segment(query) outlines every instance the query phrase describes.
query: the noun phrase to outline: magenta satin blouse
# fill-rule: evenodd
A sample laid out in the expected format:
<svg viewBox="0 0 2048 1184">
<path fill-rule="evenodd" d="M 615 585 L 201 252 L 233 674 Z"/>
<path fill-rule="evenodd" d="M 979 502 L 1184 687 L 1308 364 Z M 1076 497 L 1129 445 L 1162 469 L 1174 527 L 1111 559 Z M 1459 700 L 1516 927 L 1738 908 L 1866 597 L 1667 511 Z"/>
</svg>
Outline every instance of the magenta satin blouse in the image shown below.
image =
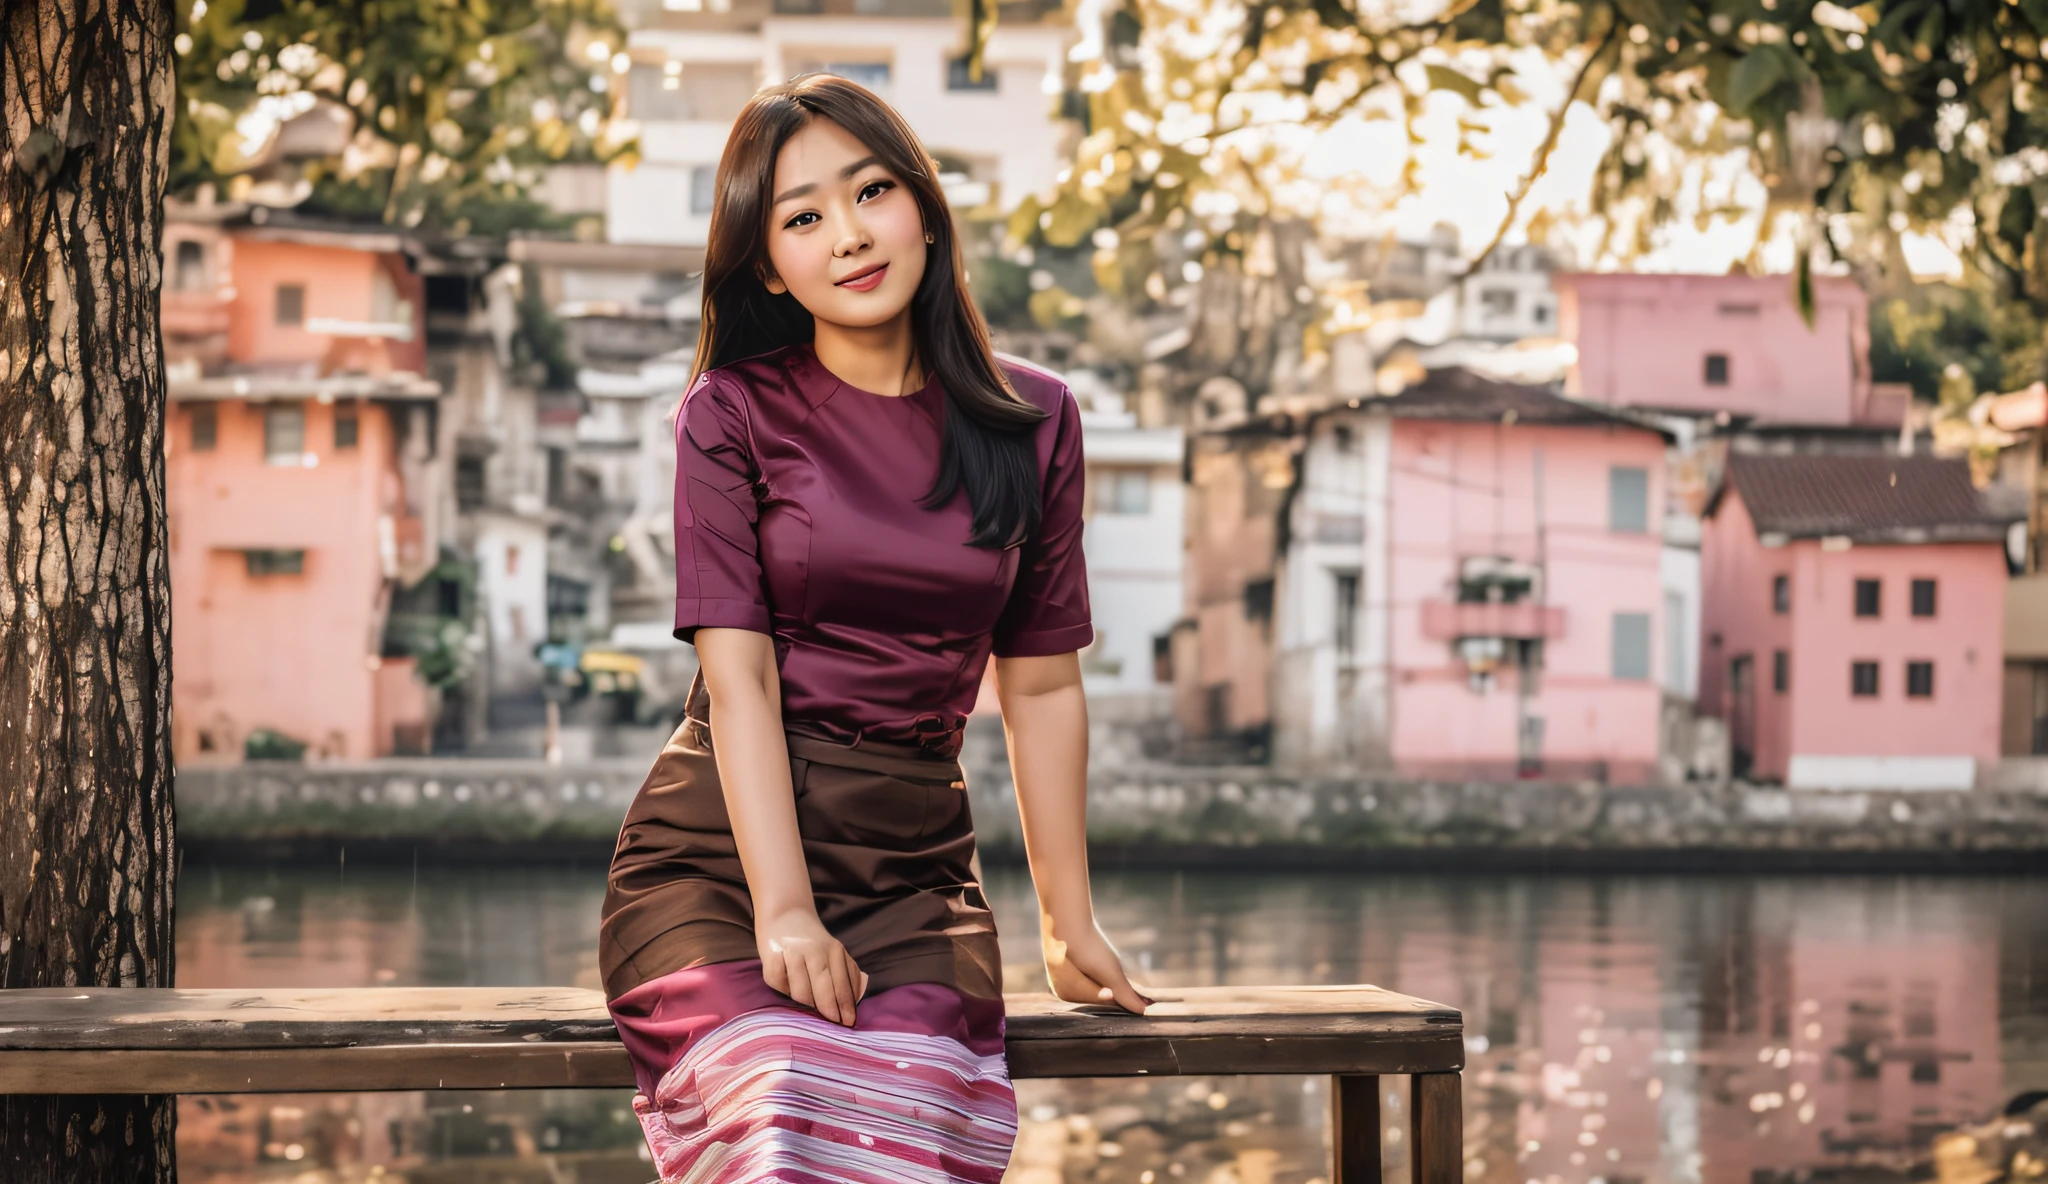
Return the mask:
<svg viewBox="0 0 2048 1184">
<path fill-rule="evenodd" d="M 705 372 L 686 394 L 678 414 L 675 525 L 677 576 L 676 637 L 690 641 L 698 627 L 736 627 L 772 635 L 778 657 L 785 724 L 794 731 L 850 744 L 862 738 L 921 744 L 954 754 L 989 656 L 1039 656 L 1075 651 L 1093 639 L 1082 543 L 1083 459 L 1078 407 L 1064 384 L 1050 373 L 1006 357 L 1001 364 L 1015 391 L 1051 414 L 1034 430 L 1042 500 L 1042 525 L 1022 546 L 1000 551 L 968 546 L 971 518 L 964 491 L 938 510 L 919 505 L 935 474 L 947 397 L 936 379 L 904 397 L 880 396 L 840 382 L 805 343 Z"/>
</svg>

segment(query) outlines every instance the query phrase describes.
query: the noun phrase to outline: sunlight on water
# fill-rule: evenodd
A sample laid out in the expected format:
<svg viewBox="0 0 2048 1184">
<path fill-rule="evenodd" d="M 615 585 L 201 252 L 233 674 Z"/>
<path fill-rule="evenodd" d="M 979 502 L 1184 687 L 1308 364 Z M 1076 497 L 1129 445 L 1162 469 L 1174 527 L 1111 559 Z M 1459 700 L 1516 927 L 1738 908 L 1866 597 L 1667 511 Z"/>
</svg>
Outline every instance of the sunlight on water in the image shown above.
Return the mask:
<svg viewBox="0 0 2048 1184">
<path fill-rule="evenodd" d="M 1150 985 L 1368 982 L 1463 1008 L 1468 1030 L 1466 1180 L 1487 1182 L 1778 1181 L 1831 1171 L 1830 1179 L 1889 1181 L 1925 1174 L 1940 1133 L 1993 1118 L 2011 1096 L 2048 1086 L 2048 879 L 1345 876 L 1108 873 L 1096 877 L 1102 919 L 1141 981 Z M 180 986 L 596 985 L 594 936 L 603 878 L 600 869 L 348 867 L 313 869 L 188 866 L 180 886 Z M 652 1178 L 622 1091 L 192 1097 L 181 1102 L 180 1157 L 186 1181 L 642 1184 Z M 1295 1077 L 1020 1082 L 1023 1122 L 1011 1184 L 1303 1184 L 1324 1178 L 1324 1081 Z M 1004 930 L 1008 989 L 1042 989 L 1028 879 L 1018 870 L 992 868 L 989 889 Z M 1405 1082 L 1388 1079 L 1385 1119 L 1398 1130 Z M 1389 1180 L 1405 1179 L 1405 1146 L 1389 1139 Z"/>
</svg>

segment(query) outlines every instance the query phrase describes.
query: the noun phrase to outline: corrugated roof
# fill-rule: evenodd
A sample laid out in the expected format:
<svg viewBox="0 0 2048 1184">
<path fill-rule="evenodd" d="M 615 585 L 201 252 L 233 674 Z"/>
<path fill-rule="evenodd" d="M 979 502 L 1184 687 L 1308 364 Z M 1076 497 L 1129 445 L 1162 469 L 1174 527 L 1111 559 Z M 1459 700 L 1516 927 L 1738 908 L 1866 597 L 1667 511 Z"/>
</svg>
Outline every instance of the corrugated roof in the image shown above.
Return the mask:
<svg viewBox="0 0 2048 1184">
<path fill-rule="evenodd" d="M 1857 542 L 2002 541 L 2009 524 L 2026 516 L 2004 499 L 1973 487 L 1966 461 L 1925 456 L 1811 454 L 1771 456 L 1731 454 L 1724 486 L 1739 492 L 1759 532 L 1798 538 L 1845 536 Z M 1719 491 L 1707 513 L 1718 510 Z"/>
</svg>

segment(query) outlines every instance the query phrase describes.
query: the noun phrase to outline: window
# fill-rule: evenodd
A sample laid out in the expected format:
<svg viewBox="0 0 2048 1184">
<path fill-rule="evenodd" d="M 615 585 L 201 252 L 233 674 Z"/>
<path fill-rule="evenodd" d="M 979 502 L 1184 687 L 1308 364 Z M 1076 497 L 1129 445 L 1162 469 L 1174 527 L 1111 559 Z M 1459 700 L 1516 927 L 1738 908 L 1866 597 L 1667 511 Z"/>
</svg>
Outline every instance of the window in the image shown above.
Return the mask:
<svg viewBox="0 0 2048 1184">
<path fill-rule="evenodd" d="M 1937 592 L 1936 580 L 1930 578 L 1914 579 L 1911 583 L 1911 614 L 1915 617 L 1923 617 L 1930 618 L 1936 615 Z"/>
<path fill-rule="evenodd" d="M 334 421 L 334 445 L 337 450 L 355 449 L 359 442 L 359 420 L 357 412 L 352 408 L 337 408 Z"/>
<path fill-rule="evenodd" d="M 457 457 L 454 483 L 458 510 L 467 511 L 483 508 L 486 497 L 486 471 L 483 456 L 466 455 Z"/>
<path fill-rule="evenodd" d="M 196 240 L 180 240 L 176 245 L 173 287 L 178 290 L 187 291 L 203 290 L 207 285 L 205 246 Z"/>
<path fill-rule="evenodd" d="M 1353 429 L 1348 425 L 1339 424 L 1334 427 L 1332 433 L 1333 444 L 1336 450 L 1342 453 L 1348 453 L 1352 451 L 1355 441 L 1355 435 Z"/>
<path fill-rule="evenodd" d="M 890 85 L 892 72 L 890 62 L 823 62 L 813 61 L 802 65 L 795 73 L 800 74 L 819 72 L 833 74 L 873 90 L 882 91 Z"/>
<path fill-rule="evenodd" d="M 998 73 L 994 64 L 984 60 L 980 81 L 974 81 L 971 76 L 965 54 L 948 60 L 947 71 L 947 89 L 951 91 L 979 91 L 994 92 L 998 90 Z"/>
<path fill-rule="evenodd" d="M 1725 386 L 1729 384 L 1729 360 L 1727 355 L 1719 353 L 1705 355 L 1704 364 L 1704 381 L 1707 386 Z"/>
<path fill-rule="evenodd" d="M 1650 676 L 1650 616 L 1646 613 L 1623 613 L 1615 613 L 1612 620 L 1612 677 L 1618 680 L 1647 680 Z"/>
<path fill-rule="evenodd" d="M 505 552 L 505 571 L 508 576 L 516 575 L 518 571 L 520 555 L 520 547 L 516 545 L 507 545 Z"/>
<path fill-rule="evenodd" d="M 1646 469 L 1630 467 L 1611 467 L 1610 472 L 1610 530 L 1620 533 L 1645 533 L 1648 528 L 1648 473 Z"/>
<path fill-rule="evenodd" d="M 1774 613 L 1782 615 L 1790 612 L 1790 588 L 1789 575 L 1779 574 L 1773 577 L 1772 594 L 1772 608 Z"/>
<path fill-rule="evenodd" d="M 264 407 L 264 447 L 266 464 L 295 466 L 303 464 L 305 450 L 304 409 L 299 403 L 277 403 Z"/>
<path fill-rule="evenodd" d="M 690 168 L 690 211 L 692 215 L 707 216 L 712 213 L 715 203 L 715 166 L 703 165 Z"/>
<path fill-rule="evenodd" d="M 1517 306 L 1517 294 L 1515 290 L 1506 288 L 1484 289 L 1480 294 L 1481 309 L 1489 317 L 1509 317 L 1515 314 Z"/>
<path fill-rule="evenodd" d="M 1906 693 L 1909 698 L 1931 698 L 1934 693 L 1934 664 L 1930 661 L 1909 661 L 1906 665 Z"/>
<path fill-rule="evenodd" d="M 1783 694 L 1789 690 L 1789 655 L 1786 650 L 1778 649 L 1773 652 L 1772 663 L 1772 683 L 1774 692 Z"/>
<path fill-rule="evenodd" d="M 1149 472 L 1143 469 L 1127 468 L 1123 469 L 1105 469 L 1102 473 L 1102 495 L 1099 505 L 1100 512 L 1123 515 L 1143 515 L 1149 512 L 1151 480 Z"/>
<path fill-rule="evenodd" d="M 1247 582 L 1244 587 L 1244 603 L 1247 620 L 1270 622 L 1273 616 L 1275 581 L 1269 578 Z"/>
<path fill-rule="evenodd" d="M 190 412 L 190 446 L 193 451 L 212 451 L 217 445 L 217 409 L 211 403 L 194 405 Z"/>
<path fill-rule="evenodd" d="M 1879 693 L 1879 664 L 1874 661 L 1854 661 L 1852 665 L 1852 695 L 1856 697 L 1876 697 Z"/>
<path fill-rule="evenodd" d="M 1877 579 L 1856 579 L 1854 587 L 1854 612 L 1856 617 L 1879 617 L 1881 608 L 1881 582 Z"/>
<path fill-rule="evenodd" d="M 1360 577 L 1356 571 L 1334 571 L 1335 611 L 1335 643 L 1341 664 L 1349 665 L 1356 651 Z"/>
<path fill-rule="evenodd" d="M 301 326 L 304 321 L 304 286 L 297 284 L 279 284 L 275 292 L 275 324 L 279 326 Z"/>
<path fill-rule="evenodd" d="M 305 552 L 301 549 L 252 549 L 244 551 L 247 574 L 252 578 L 276 575 L 296 575 L 302 573 Z"/>
</svg>

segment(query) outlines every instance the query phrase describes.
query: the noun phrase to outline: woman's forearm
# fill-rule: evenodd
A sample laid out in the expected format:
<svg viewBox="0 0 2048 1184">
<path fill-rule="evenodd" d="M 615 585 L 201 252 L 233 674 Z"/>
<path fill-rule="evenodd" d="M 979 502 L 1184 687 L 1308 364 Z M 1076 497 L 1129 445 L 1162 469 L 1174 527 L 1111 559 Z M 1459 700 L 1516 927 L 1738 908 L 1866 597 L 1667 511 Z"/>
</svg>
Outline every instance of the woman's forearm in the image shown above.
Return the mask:
<svg viewBox="0 0 2048 1184">
<path fill-rule="evenodd" d="M 697 631 L 696 642 L 707 688 L 715 705 L 711 726 L 716 765 L 741 865 L 758 919 L 815 908 L 797 821 L 786 740 L 780 713 L 780 687 L 771 638 L 746 630 L 708 628 Z"/>
<path fill-rule="evenodd" d="M 1051 657 L 1002 659 L 997 662 L 997 687 L 1027 854 L 1044 917 L 1060 930 L 1093 924 L 1086 847 L 1086 810 L 1088 739 L 1086 704 L 1075 654 Z"/>
</svg>

